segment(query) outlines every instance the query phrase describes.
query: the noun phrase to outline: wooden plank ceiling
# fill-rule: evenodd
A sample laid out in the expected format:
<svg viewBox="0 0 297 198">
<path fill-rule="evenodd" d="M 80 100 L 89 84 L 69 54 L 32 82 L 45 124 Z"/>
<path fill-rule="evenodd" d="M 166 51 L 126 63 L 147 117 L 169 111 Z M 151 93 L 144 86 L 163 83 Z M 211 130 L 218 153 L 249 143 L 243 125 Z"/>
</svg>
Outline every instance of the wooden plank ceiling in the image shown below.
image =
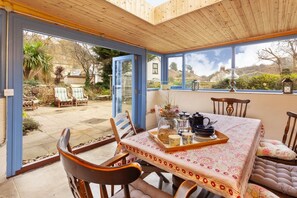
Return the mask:
<svg viewBox="0 0 297 198">
<path fill-rule="evenodd" d="M 173 53 L 202 48 L 225 45 L 281 36 L 297 34 L 297 0 L 172 0 L 155 8 L 146 3 L 142 0 L 41 0 L 0 0 L 0 7 L 9 7 L 15 12 L 20 13 L 93 34 L 102 36 L 110 39 L 145 48 L 149 50 L 161 53 Z"/>
</svg>

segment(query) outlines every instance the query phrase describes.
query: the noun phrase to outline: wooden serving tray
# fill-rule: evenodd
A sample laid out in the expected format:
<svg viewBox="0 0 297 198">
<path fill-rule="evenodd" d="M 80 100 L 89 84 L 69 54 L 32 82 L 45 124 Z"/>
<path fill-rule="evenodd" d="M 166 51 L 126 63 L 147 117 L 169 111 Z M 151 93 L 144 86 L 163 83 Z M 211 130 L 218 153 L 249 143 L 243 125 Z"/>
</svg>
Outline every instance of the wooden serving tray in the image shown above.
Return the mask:
<svg viewBox="0 0 297 198">
<path fill-rule="evenodd" d="M 151 138 L 155 140 L 159 145 L 161 147 L 166 151 L 164 152 L 171 152 L 183 150 L 192 149 L 209 145 L 224 143 L 226 143 L 229 139 L 226 135 L 220 132 L 215 130 L 215 133 L 217 137 L 217 139 L 210 139 L 205 141 L 205 140 L 200 142 L 200 141 L 195 140 L 195 134 L 194 136 L 193 143 L 188 145 L 183 145 L 182 142 L 182 136 L 180 146 L 170 146 L 169 144 L 165 144 L 159 139 L 157 135 L 159 133 L 156 131 L 150 131 L 148 132 Z"/>
</svg>

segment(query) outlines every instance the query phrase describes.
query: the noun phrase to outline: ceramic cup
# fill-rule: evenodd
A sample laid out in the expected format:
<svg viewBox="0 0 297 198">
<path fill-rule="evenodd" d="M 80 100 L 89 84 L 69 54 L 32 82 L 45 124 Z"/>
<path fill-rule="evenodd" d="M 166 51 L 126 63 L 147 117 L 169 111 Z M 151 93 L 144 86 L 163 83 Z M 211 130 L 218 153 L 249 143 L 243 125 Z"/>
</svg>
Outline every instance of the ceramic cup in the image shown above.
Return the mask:
<svg viewBox="0 0 297 198">
<path fill-rule="evenodd" d="M 182 139 L 183 145 L 186 145 L 194 143 L 193 142 L 193 133 L 182 133 Z"/>
<path fill-rule="evenodd" d="M 172 146 L 179 146 L 180 144 L 180 136 L 178 135 L 171 135 L 167 136 L 169 137 L 169 145 Z"/>
</svg>

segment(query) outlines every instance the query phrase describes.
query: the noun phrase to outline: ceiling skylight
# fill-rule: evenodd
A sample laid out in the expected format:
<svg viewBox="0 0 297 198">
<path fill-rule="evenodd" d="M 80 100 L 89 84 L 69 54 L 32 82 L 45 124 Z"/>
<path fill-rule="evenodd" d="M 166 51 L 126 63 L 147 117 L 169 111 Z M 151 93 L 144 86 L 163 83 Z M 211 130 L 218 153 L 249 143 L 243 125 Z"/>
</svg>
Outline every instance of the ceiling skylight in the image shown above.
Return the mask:
<svg viewBox="0 0 297 198">
<path fill-rule="evenodd" d="M 146 0 L 148 3 L 155 7 L 161 4 L 166 2 L 167 1 L 169 0 Z"/>
</svg>

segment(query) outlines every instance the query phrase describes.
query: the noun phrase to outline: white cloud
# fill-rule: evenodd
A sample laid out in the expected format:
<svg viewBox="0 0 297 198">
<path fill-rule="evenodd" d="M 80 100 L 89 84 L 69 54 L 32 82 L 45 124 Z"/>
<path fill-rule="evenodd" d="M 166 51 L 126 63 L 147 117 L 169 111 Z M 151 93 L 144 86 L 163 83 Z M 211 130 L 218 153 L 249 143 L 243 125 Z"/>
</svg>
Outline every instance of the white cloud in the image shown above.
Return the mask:
<svg viewBox="0 0 297 198">
<path fill-rule="evenodd" d="M 243 46 L 236 48 L 236 51 L 241 51 L 238 53 L 236 53 L 235 60 L 236 67 L 245 67 L 254 65 L 267 64 L 271 64 L 271 61 L 259 60 L 258 57 L 257 52 L 262 49 L 270 47 L 273 50 L 277 49 L 276 48 L 276 46 L 273 46 L 272 43 L 263 43 L 259 44 Z"/>
<path fill-rule="evenodd" d="M 213 61 L 208 58 L 207 57 L 205 54 L 192 53 L 191 55 L 187 56 L 187 60 L 186 64 L 190 65 L 193 67 L 194 73 L 200 76 L 202 75 L 206 75 L 207 76 L 217 71 L 218 71 L 219 67 L 224 65 L 225 67 L 227 63 L 219 62 L 221 63 L 217 64 L 216 61 Z"/>
<path fill-rule="evenodd" d="M 200 76 L 204 75 L 206 76 L 210 75 L 219 70 L 221 66 L 225 66 L 226 68 L 230 68 L 231 66 L 231 59 L 230 59 L 226 62 L 220 62 L 218 63 L 215 59 L 211 59 L 207 58 L 206 54 L 192 53 L 193 54 L 189 54 L 186 59 L 186 64 L 190 65 L 192 66 L 195 73 L 196 74 Z"/>
<path fill-rule="evenodd" d="M 174 62 L 178 65 L 177 66 L 178 70 L 182 70 L 182 63 L 183 65 L 182 61 L 182 57 L 172 57 L 168 58 L 168 65 L 169 67 L 171 63 Z"/>
</svg>

